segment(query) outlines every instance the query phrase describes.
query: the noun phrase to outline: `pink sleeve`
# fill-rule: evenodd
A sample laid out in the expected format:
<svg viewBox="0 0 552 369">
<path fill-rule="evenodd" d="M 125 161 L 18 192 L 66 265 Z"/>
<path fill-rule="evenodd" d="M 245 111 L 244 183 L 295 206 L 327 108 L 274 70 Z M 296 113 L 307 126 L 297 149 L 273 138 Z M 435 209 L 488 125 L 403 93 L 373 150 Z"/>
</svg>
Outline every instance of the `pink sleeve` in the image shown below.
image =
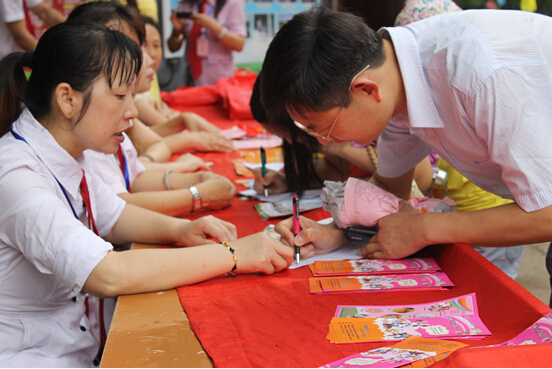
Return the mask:
<svg viewBox="0 0 552 369">
<path fill-rule="evenodd" d="M 385 216 L 397 212 L 399 209 L 400 199 L 386 191 L 369 182 L 353 178 L 349 178 L 345 187 L 344 202 L 340 212 L 339 220 L 342 228 L 355 225 L 359 226 L 375 226 L 380 219 Z"/>
<path fill-rule="evenodd" d="M 245 13 L 243 4 L 243 0 L 228 0 L 225 6 L 222 8 L 221 13 L 218 18 L 222 25 L 228 28 L 232 32 L 238 35 L 245 37 L 247 36 Z"/>
</svg>

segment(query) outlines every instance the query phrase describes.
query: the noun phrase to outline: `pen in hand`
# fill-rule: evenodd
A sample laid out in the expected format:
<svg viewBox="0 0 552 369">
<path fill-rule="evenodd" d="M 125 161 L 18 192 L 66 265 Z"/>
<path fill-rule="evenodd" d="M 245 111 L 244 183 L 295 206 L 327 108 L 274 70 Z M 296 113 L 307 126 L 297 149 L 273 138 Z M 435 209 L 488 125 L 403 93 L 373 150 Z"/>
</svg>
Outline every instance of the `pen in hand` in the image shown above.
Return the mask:
<svg viewBox="0 0 552 369">
<path fill-rule="evenodd" d="M 299 222 L 299 200 L 296 194 L 293 197 L 293 230 L 294 236 L 295 236 L 300 233 L 301 230 Z M 300 247 L 296 246 L 295 247 L 295 255 L 296 263 L 299 264 L 300 262 Z"/>
<path fill-rule="evenodd" d="M 262 173 L 262 177 L 264 178 L 266 174 L 266 154 L 264 149 L 261 145 L 260 150 L 261 158 L 261 162 L 262 166 L 261 167 Z M 268 197 L 268 187 L 266 186 L 264 186 L 264 196 L 267 197 Z"/>
</svg>

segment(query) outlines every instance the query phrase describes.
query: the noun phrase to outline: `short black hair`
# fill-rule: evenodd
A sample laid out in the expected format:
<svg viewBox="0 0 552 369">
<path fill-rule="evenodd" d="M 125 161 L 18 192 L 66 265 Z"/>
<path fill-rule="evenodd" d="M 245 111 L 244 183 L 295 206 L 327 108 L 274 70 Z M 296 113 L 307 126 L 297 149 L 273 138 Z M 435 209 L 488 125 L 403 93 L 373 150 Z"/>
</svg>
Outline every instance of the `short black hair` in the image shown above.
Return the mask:
<svg viewBox="0 0 552 369">
<path fill-rule="evenodd" d="M 315 6 L 310 10 L 296 14 L 292 19 L 283 25 L 272 41 L 266 53 L 262 68 L 264 72 L 261 77 L 261 100 L 269 116 L 273 115 L 284 109 L 301 114 L 310 111 L 325 111 L 341 105 L 345 101 L 345 108 L 350 104 L 348 89 L 353 76 L 369 64 L 372 69 L 380 66 L 386 61 L 382 38 L 365 24 L 361 18 L 349 13 L 334 11 L 322 6 Z"/>
<path fill-rule="evenodd" d="M 51 113 L 53 96 L 56 87 L 61 83 L 68 83 L 73 89 L 84 93 L 83 106 L 75 124 L 83 117 L 89 105 L 93 83 L 100 77 L 105 77 L 109 87 L 116 83 L 127 83 L 138 76 L 142 61 L 141 48 L 132 40 L 121 32 L 113 30 L 97 22 L 82 20 L 78 21 L 68 21 L 49 28 L 40 38 L 30 60 L 26 61 L 26 54 L 19 52 L 10 54 L 0 62 L 0 104 L 3 108 L 3 113 L 0 119 L 0 134 L 2 135 L 9 131 L 11 124 L 21 113 L 21 99 L 37 120 Z M 27 64 L 32 70 L 28 83 L 24 77 L 23 65 Z"/>
<path fill-rule="evenodd" d="M 145 24 L 141 16 L 135 7 L 130 5 L 124 6 L 113 0 L 109 1 L 95 1 L 82 4 L 74 8 L 68 16 L 68 20 L 85 20 L 95 21 L 104 24 L 114 20 L 119 21 L 124 21 L 136 32 L 140 45 L 143 45 L 145 41 Z"/>
</svg>

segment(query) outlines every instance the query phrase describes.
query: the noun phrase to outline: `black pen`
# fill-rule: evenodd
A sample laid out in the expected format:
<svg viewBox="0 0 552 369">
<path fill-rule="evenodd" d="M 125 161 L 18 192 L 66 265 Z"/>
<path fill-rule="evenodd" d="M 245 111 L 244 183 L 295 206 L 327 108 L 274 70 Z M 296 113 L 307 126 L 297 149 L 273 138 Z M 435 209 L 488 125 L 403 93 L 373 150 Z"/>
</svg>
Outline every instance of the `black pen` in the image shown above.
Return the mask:
<svg viewBox="0 0 552 369">
<path fill-rule="evenodd" d="M 261 166 L 262 172 L 262 177 L 264 178 L 266 174 L 266 154 L 264 149 L 261 145 L 260 149 L 261 159 L 262 168 Z M 267 197 L 268 197 L 268 187 L 266 186 L 264 186 L 264 196 Z"/>
<path fill-rule="evenodd" d="M 301 230 L 299 220 L 299 200 L 296 194 L 293 197 L 293 232 L 296 237 L 300 232 Z M 300 262 L 300 247 L 296 246 L 295 247 L 295 256 L 297 264 L 301 263 Z"/>
</svg>

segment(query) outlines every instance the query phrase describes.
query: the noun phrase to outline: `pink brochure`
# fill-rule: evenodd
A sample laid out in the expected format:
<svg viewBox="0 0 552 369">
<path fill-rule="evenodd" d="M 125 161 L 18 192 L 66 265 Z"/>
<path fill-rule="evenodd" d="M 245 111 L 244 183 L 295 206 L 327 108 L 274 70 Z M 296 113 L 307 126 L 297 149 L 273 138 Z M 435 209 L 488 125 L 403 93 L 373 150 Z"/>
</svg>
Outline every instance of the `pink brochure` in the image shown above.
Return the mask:
<svg viewBox="0 0 552 369">
<path fill-rule="evenodd" d="M 310 293 L 347 293 L 386 292 L 399 292 L 410 291 L 433 290 L 439 290 L 449 288 L 455 286 L 444 273 L 433 273 L 429 274 L 410 274 L 388 275 L 345 276 L 340 276 L 317 278 L 309 278 Z"/>
<path fill-rule="evenodd" d="M 324 368 L 392 368 L 401 366 L 431 357 L 445 356 L 449 353 L 467 345 L 451 341 L 430 339 L 417 337 L 411 337 L 395 345 L 387 347 L 383 347 L 353 355 L 337 361 L 321 366 Z"/>
<path fill-rule="evenodd" d="M 374 318 L 390 316 L 399 316 L 412 319 L 417 318 L 440 317 L 452 316 L 473 315 L 478 316 L 478 310 L 475 292 L 449 299 L 421 304 L 409 304 L 381 306 L 361 305 L 356 306 L 352 305 L 339 305 L 336 310 L 334 317 L 351 318 Z"/>
<path fill-rule="evenodd" d="M 406 258 L 398 260 L 374 259 L 363 259 L 332 261 L 315 261 L 312 269 L 315 276 L 348 275 L 365 275 L 374 274 L 378 275 L 385 274 L 394 274 L 431 273 L 441 271 L 434 258 Z"/>
<path fill-rule="evenodd" d="M 531 326 L 514 338 L 508 341 L 501 344 L 489 346 L 487 347 L 523 345 L 538 344 L 552 343 L 552 310 L 549 313 L 541 318 Z"/>
</svg>

